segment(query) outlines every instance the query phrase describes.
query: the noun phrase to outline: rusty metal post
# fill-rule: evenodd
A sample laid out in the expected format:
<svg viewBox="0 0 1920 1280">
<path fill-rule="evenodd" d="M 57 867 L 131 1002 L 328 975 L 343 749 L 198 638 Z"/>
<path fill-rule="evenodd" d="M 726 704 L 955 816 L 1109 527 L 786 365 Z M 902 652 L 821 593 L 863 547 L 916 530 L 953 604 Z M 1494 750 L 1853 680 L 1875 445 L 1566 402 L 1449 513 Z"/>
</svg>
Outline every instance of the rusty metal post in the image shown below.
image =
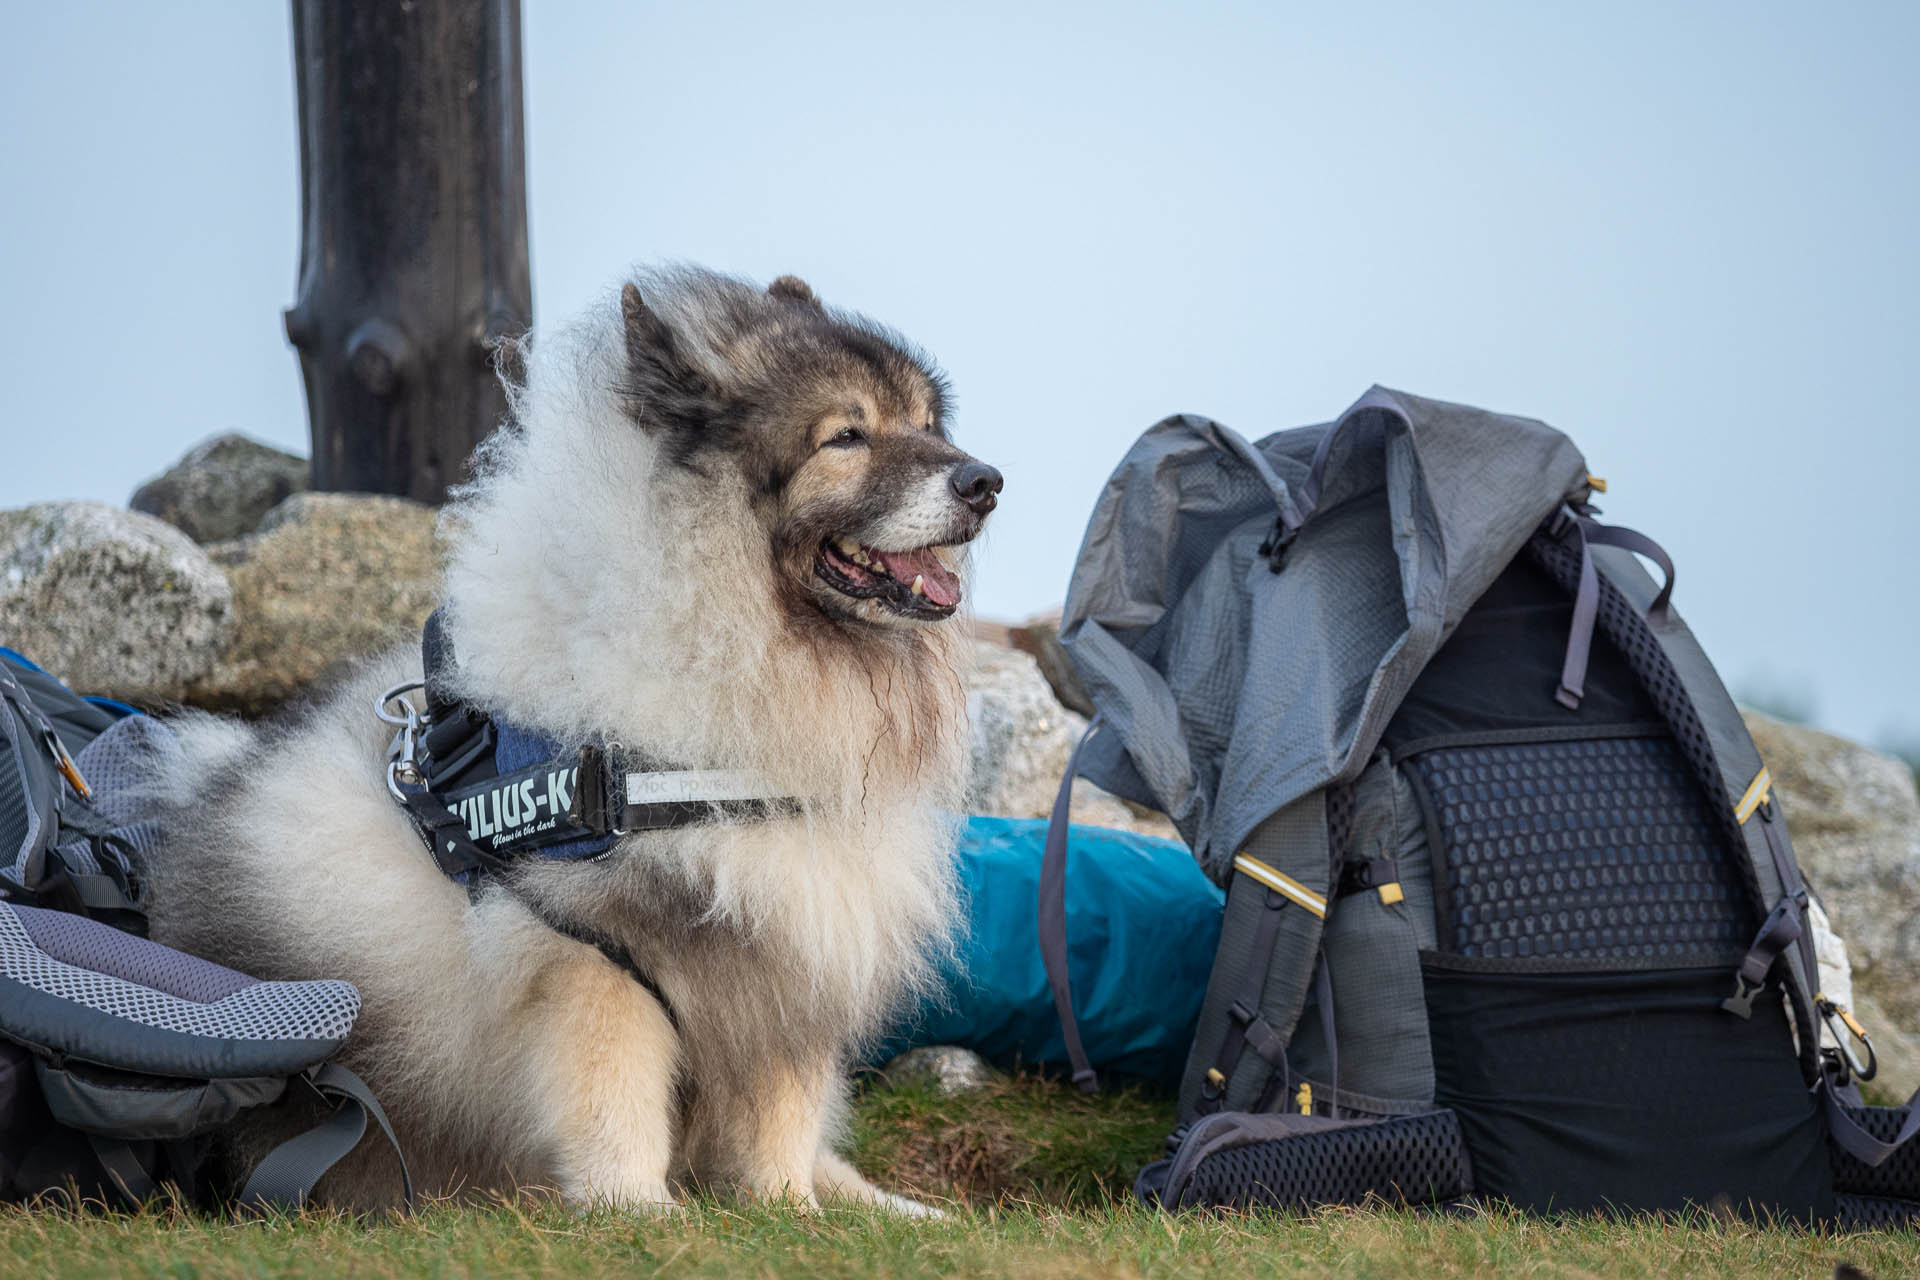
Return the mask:
<svg viewBox="0 0 1920 1280">
<path fill-rule="evenodd" d="M 297 299 L 285 315 L 286 333 L 299 354 L 309 408 L 314 488 L 392 493 L 437 504 L 461 477 L 473 447 L 499 423 L 505 401 L 491 367 L 496 343 L 524 332 L 530 323 L 519 0 L 292 0 L 302 177 L 302 247 Z"/>
</svg>

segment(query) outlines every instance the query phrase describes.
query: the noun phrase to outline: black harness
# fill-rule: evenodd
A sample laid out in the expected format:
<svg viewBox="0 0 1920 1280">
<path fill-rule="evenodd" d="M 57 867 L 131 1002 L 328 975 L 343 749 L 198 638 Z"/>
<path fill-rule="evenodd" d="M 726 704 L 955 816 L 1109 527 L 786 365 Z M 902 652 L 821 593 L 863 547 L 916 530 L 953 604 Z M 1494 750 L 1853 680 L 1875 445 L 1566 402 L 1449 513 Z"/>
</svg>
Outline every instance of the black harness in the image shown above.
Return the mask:
<svg viewBox="0 0 1920 1280">
<path fill-rule="evenodd" d="M 387 782 L 442 872 L 476 894 L 490 876 L 512 891 L 510 871 L 529 860 L 590 861 L 601 859 L 626 835 L 716 821 L 765 819 L 797 811 L 797 800 L 779 794 L 769 781 L 749 771 L 684 769 L 664 766 L 609 743 L 587 743 L 569 748 L 448 694 L 454 655 L 438 610 L 429 617 L 423 632 L 426 712 L 417 712 L 405 695 L 421 685 L 404 684 L 384 693 L 376 712 L 397 729 L 389 754 Z M 657 998 L 671 1021 L 678 1022 L 662 991 L 616 940 L 579 922 L 556 918 L 523 895 L 516 895 L 550 928 L 600 950 Z"/>
</svg>

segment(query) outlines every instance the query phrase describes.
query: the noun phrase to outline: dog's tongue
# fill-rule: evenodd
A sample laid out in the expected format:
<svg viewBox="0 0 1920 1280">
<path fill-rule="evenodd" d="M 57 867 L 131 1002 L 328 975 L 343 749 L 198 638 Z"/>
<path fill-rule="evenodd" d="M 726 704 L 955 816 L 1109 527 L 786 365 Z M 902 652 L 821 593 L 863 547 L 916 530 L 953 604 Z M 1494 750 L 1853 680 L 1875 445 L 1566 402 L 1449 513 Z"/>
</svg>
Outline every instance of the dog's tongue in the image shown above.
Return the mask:
<svg viewBox="0 0 1920 1280">
<path fill-rule="evenodd" d="M 938 560 L 930 547 L 908 552 L 876 552 L 876 556 L 884 565 L 888 574 L 900 582 L 911 584 L 916 576 L 923 578 L 923 589 L 928 600 L 942 608 L 958 604 L 961 594 L 958 578 Z"/>
</svg>

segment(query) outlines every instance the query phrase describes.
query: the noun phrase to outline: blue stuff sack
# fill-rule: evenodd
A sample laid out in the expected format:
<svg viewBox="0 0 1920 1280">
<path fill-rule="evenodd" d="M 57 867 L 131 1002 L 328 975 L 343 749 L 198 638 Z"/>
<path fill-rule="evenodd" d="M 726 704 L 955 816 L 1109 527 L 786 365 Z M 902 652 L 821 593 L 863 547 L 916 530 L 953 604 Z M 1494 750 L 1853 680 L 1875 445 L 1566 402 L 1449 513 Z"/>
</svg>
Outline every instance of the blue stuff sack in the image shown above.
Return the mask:
<svg viewBox="0 0 1920 1280">
<path fill-rule="evenodd" d="M 1168 1085 L 1177 1084 L 1187 1057 L 1218 942 L 1225 895 L 1202 874 L 1187 848 L 1178 841 L 1077 824 L 1071 831 L 1067 868 L 1069 967 L 1084 1045 L 1095 1067 Z M 943 990 L 902 1022 L 872 1057 L 877 1064 L 912 1046 L 962 1044 L 999 1066 L 1067 1067 L 1067 1055 L 1037 942 L 1037 892 L 1047 821 L 972 816 L 961 829 L 957 854 L 966 919 L 956 967 L 943 974 Z"/>
</svg>

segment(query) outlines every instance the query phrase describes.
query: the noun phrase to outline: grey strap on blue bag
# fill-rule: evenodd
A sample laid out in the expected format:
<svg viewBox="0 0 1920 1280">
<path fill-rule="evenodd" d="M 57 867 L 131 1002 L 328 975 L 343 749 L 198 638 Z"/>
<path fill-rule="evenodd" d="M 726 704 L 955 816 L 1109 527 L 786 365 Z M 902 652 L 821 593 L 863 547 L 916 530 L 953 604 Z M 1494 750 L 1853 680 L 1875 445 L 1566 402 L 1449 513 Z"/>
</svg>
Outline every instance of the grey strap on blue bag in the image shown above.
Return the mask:
<svg viewBox="0 0 1920 1280">
<path fill-rule="evenodd" d="M 1082 752 L 1103 718 L 1096 713 L 1071 754 L 1052 809 L 1045 842 L 1039 882 L 1037 931 L 1042 958 L 1076 1084 L 1089 1094 L 1099 1092 L 1098 1078 L 1083 1047 L 1072 1003 L 1066 931 L 1065 882 L 1071 791 Z"/>
<path fill-rule="evenodd" d="M 337 1105 L 328 1119 L 312 1129 L 280 1144 L 264 1157 L 249 1178 L 239 1197 L 242 1207 L 258 1211 L 274 1207 L 297 1209 L 306 1203 L 316 1183 L 356 1146 L 365 1132 L 369 1115 L 375 1120 L 393 1148 L 399 1163 L 406 1211 L 414 1210 L 413 1186 L 398 1139 L 373 1093 L 356 1074 L 337 1063 L 326 1063 L 310 1076 L 313 1087 L 325 1098 Z"/>
</svg>

